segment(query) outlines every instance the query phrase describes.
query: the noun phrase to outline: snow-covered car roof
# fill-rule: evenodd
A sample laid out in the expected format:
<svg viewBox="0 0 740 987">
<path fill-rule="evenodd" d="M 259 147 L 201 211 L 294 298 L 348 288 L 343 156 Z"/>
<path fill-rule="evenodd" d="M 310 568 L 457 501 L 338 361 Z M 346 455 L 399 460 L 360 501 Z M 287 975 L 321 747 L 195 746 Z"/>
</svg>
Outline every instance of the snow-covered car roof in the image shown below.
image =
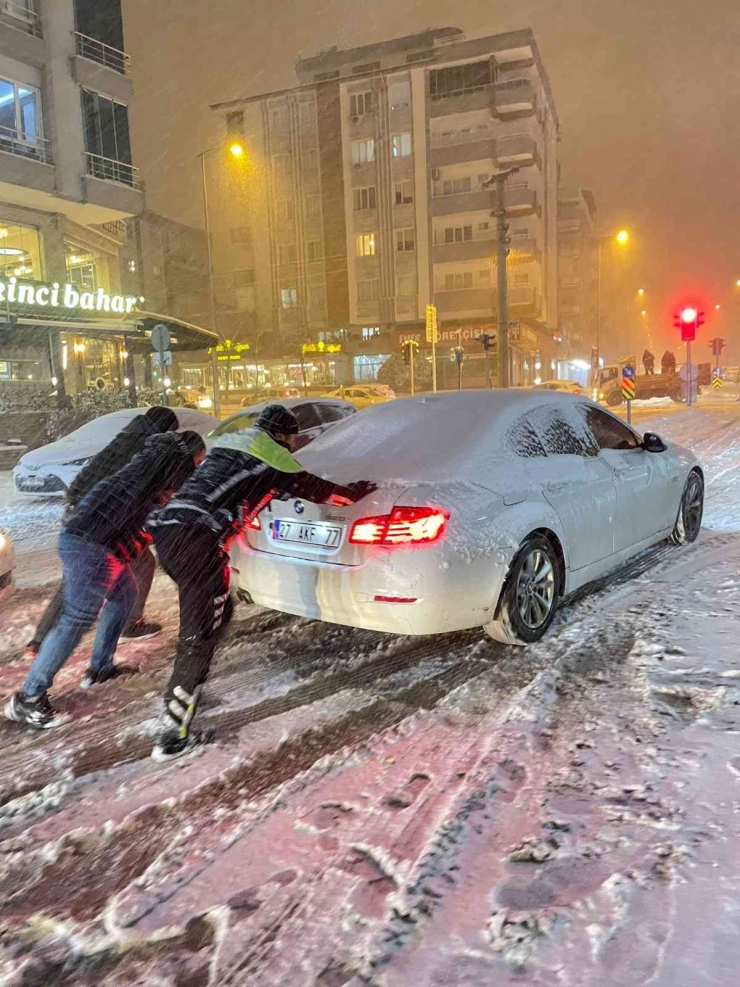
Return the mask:
<svg viewBox="0 0 740 987">
<path fill-rule="evenodd" d="M 145 413 L 149 409 L 145 408 L 122 409 L 99 417 L 87 423 L 61 439 L 26 453 L 20 460 L 21 465 L 38 466 L 67 462 L 76 457 L 81 458 L 97 454 L 134 418 Z M 199 410 L 186 408 L 173 408 L 181 430 L 194 430 L 204 435 L 218 424 L 218 419 Z"/>
<path fill-rule="evenodd" d="M 522 461 L 508 450 L 503 440 L 509 428 L 524 414 L 544 406 L 564 406 L 570 403 L 583 403 L 586 399 L 562 391 L 506 390 L 476 390 L 440 393 L 393 401 L 377 405 L 338 424 L 296 455 L 306 469 L 346 482 L 359 479 L 394 482 L 431 482 L 457 479 L 477 482 L 485 474 Z"/>
<path fill-rule="evenodd" d="M 208 433 L 207 438 L 214 437 L 215 433 L 221 434 L 222 431 L 228 431 L 228 425 L 241 418 L 250 418 L 259 414 L 267 405 L 277 404 L 290 409 L 308 404 L 315 404 L 338 407 L 355 413 L 356 408 L 348 401 L 320 396 L 309 396 L 300 398 L 280 399 L 268 399 L 239 410 L 218 424 Z"/>
</svg>

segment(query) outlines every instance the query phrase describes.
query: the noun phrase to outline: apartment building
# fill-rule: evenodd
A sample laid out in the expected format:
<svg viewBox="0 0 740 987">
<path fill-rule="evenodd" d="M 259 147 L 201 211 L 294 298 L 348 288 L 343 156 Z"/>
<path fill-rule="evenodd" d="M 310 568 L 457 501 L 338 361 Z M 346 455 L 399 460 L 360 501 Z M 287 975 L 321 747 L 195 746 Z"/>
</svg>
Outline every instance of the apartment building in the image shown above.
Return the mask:
<svg viewBox="0 0 740 987">
<path fill-rule="evenodd" d="M 595 344 L 597 256 L 597 244 L 594 234 L 595 201 L 592 192 L 587 189 L 561 189 L 559 193 L 558 216 L 558 246 L 559 252 L 558 271 L 559 311 L 565 352 L 570 358 L 591 361 L 591 347 Z"/>
<path fill-rule="evenodd" d="M 133 93 L 124 46 L 120 0 L 0 0 L 0 382 L 6 390 L 27 381 L 53 383 L 60 393 L 73 393 L 95 382 L 121 387 L 135 376 L 134 355 L 152 349 L 145 338 L 148 325 L 140 283 L 135 240 L 130 237 L 125 222 L 142 211 L 143 195 L 137 169 L 133 166 L 128 121 L 128 105 Z"/>
<path fill-rule="evenodd" d="M 531 30 L 467 40 L 459 29 L 444 28 L 359 48 L 324 53 L 297 62 L 298 86 L 288 90 L 258 95 L 213 107 L 223 117 L 225 134 L 243 137 L 254 166 L 241 222 L 246 249 L 238 261 L 245 266 L 225 273 L 217 257 L 216 273 L 242 281 L 255 325 L 275 339 L 335 339 L 345 354 L 336 358 L 337 369 L 348 379 L 369 379 L 405 336 L 423 338 L 422 323 L 428 302 L 437 304 L 442 344 L 461 342 L 477 355 L 479 332 L 494 328 L 496 305 L 495 238 L 492 192 L 484 187 L 493 173 L 505 168 L 518 168 L 506 185 L 506 207 L 510 230 L 510 314 L 516 325 L 512 334 L 513 379 L 521 383 L 533 376 L 537 353 L 548 359 L 557 335 L 557 117 L 549 84 Z"/>
</svg>

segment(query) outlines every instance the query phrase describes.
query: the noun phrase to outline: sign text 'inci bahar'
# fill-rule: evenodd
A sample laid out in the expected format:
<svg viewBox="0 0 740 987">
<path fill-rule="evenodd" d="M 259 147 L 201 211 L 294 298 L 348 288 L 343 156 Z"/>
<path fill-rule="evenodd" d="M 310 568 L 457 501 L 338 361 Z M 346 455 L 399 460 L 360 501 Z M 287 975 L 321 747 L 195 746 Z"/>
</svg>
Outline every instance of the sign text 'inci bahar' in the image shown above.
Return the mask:
<svg viewBox="0 0 740 987">
<path fill-rule="evenodd" d="M 6 280 L 0 280 L 0 304 L 47 308 L 57 310 L 123 314 L 130 314 L 144 301 L 143 297 L 116 295 L 110 295 L 101 288 L 91 291 L 81 290 L 70 284 L 19 281 L 14 276 Z"/>
</svg>

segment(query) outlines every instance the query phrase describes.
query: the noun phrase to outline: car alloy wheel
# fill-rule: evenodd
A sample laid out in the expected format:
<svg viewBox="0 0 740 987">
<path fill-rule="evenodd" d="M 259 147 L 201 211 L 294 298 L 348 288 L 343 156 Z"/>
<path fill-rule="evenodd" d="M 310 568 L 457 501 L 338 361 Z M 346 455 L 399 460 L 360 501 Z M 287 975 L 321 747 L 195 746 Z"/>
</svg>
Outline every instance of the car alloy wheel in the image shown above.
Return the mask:
<svg viewBox="0 0 740 987">
<path fill-rule="evenodd" d="M 703 517 L 704 497 L 704 483 L 701 474 L 696 470 L 692 470 L 686 481 L 683 492 L 676 522 L 671 539 L 676 544 L 688 544 L 694 542 L 698 536 L 700 531 Z"/>
<path fill-rule="evenodd" d="M 541 534 L 531 534 L 521 545 L 510 565 L 498 606 L 495 619 L 484 626 L 485 632 L 494 639 L 502 643 L 522 646 L 536 642 L 543 637 L 552 622 L 560 596 L 563 577 L 562 566 L 555 542 Z"/>
<path fill-rule="evenodd" d="M 518 575 L 516 591 L 517 608 L 524 624 L 532 631 L 536 631 L 547 622 L 555 602 L 555 573 L 553 564 L 541 548 L 533 548 L 525 557 Z"/>
</svg>

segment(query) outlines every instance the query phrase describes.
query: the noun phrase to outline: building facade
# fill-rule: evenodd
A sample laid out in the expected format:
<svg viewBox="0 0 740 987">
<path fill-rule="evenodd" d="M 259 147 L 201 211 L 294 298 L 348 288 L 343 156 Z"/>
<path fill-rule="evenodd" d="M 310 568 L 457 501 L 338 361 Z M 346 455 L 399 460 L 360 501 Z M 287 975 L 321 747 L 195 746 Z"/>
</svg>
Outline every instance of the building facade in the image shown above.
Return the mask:
<svg viewBox="0 0 740 987">
<path fill-rule="evenodd" d="M 559 287 L 559 309 L 566 355 L 572 359 L 591 362 L 591 349 L 596 343 L 597 245 L 594 231 L 595 201 L 592 193 L 586 189 L 561 189 L 559 194 L 558 217 L 558 235 L 559 257 L 558 267 Z"/>
<path fill-rule="evenodd" d="M 146 351 L 147 320 L 136 243 L 125 223 L 143 210 L 143 192 L 132 159 L 127 110 L 133 92 L 123 42 L 120 0 L 4 0 L 0 5 L 0 385 L 20 395 L 22 385 L 52 384 L 63 397 L 90 386 L 124 388 L 135 378 L 134 354 Z"/>
<path fill-rule="evenodd" d="M 229 293 L 239 332 L 264 336 L 263 350 L 297 351 L 302 342 L 332 342 L 343 348 L 334 358 L 334 370 L 341 380 L 370 380 L 404 337 L 415 336 L 425 345 L 423 322 L 427 303 L 437 305 L 441 347 L 462 343 L 483 366 L 477 335 L 496 326 L 496 252 L 492 192 L 484 187 L 491 175 L 505 168 L 518 168 L 507 183 L 505 199 L 510 238 L 509 299 L 512 328 L 512 380 L 520 384 L 535 378 L 534 362 L 551 358 L 558 327 L 557 236 L 557 118 L 548 80 L 530 30 L 467 41 L 458 29 L 448 28 L 354 49 L 324 53 L 297 63 L 298 86 L 214 107 L 224 121 L 225 136 L 244 139 L 250 172 L 221 202 L 233 218 L 238 200 L 241 226 L 221 224 L 214 255 L 219 300 Z"/>
</svg>

